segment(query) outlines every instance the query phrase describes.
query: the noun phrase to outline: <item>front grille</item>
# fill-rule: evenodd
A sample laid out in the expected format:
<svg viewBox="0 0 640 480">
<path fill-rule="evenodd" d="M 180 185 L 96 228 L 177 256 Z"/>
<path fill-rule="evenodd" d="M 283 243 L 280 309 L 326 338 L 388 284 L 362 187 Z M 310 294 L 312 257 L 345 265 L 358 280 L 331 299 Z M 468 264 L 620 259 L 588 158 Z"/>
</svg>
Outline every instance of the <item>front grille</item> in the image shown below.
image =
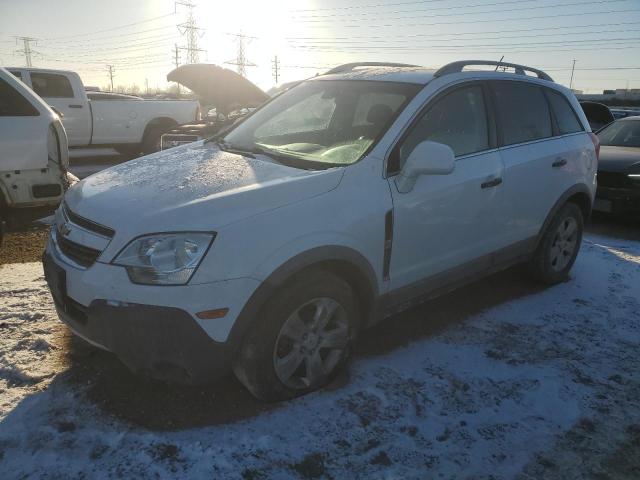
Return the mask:
<svg viewBox="0 0 640 480">
<path fill-rule="evenodd" d="M 69 240 L 60 234 L 57 234 L 57 244 L 60 251 L 67 257 L 79 265 L 86 267 L 88 267 L 95 263 L 101 252 L 98 250 L 84 246 Z"/>
<path fill-rule="evenodd" d="M 65 201 L 62 206 L 64 215 L 68 220 L 77 225 L 85 229 L 96 233 L 102 236 L 110 238 L 114 237 L 115 231 L 108 227 L 99 224 L 80 216 L 76 214 L 70 210 Z"/>
<path fill-rule="evenodd" d="M 598 186 L 606 187 L 611 188 L 629 188 L 635 186 L 631 180 L 626 173 L 602 172 L 598 172 L 597 176 Z"/>
</svg>

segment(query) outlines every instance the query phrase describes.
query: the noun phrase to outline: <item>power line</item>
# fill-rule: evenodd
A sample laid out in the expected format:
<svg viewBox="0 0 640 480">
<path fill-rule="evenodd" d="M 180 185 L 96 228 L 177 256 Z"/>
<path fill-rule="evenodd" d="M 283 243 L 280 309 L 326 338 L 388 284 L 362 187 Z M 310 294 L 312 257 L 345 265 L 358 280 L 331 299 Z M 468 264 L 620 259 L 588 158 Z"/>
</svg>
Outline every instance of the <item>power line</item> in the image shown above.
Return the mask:
<svg viewBox="0 0 640 480">
<path fill-rule="evenodd" d="M 55 37 L 50 37 L 45 40 L 54 40 L 63 39 L 81 36 L 89 36 L 94 35 L 98 33 L 103 33 L 128 28 L 134 26 L 159 20 L 176 14 L 173 12 L 144 20 L 127 24 L 121 25 L 114 27 L 106 29 L 88 32 L 75 34 L 71 35 L 67 35 Z"/>
<path fill-rule="evenodd" d="M 186 22 L 178 25 L 178 29 L 183 36 L 186 35 L 187 39 L 187 47 L 180 47 L 187 50 L 187 63 L 199 63 L 199 52 L 204 51 L 204 50 L 198 48 L 198 38 L 202 36 L 204 32 L 201 28 L 197 27 L 193 11 L 196 5 L 189 1 L 179 0 L 174 3 L 176 10 L 179 5 L 187 8 L 188 12 L 188 17 Z"/>
</svg>

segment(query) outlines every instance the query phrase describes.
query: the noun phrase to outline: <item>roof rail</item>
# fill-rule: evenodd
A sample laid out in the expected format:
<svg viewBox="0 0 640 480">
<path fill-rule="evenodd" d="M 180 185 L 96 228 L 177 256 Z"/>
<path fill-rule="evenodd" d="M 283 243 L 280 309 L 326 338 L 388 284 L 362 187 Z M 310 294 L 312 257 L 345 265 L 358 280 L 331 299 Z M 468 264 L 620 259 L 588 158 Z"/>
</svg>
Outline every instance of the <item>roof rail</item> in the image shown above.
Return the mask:
<svg viewBox="0 0 640 480">
<path fill-rule="evenodd" d="M 418 65 L 400 63 L 380 62 L 357 62 L 355 63 L 349 63 L 338 66 L 331 69 L 324 73 L 323 75 L 342 73 L 349 72 L 353 70 L 358 67 L 365 67 L 369 66 L 373 67 L 377 66 L 386 67 L 418 67 Z"/>
<path fill-rule="evenodd" d="M 522 65 L 498 61 L 482 60 L 464 60 L 450 63 L 442 67 L 435 72 L 434 77 L 438 77 L 453 73 L 461 72 L 465 66 L 482 65 L 487 65 L 496 66 L 496 70 L 500 67 L 507 67 L 514 68 L 516 74 L 525 75 L 525 71 L 535 73 L 538 78 L 553 82 L 553 79 L 543 71 L 538 69 Z"/>
</svg>

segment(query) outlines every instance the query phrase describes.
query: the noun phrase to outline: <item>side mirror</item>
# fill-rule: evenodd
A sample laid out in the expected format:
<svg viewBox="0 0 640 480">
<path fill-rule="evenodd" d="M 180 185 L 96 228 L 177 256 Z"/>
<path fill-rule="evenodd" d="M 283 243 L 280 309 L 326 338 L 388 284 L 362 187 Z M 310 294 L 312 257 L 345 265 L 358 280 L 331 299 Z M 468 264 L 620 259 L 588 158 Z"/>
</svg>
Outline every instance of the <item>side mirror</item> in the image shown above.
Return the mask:
<svg viewBox="0 0 640 480">
<path fill-rule="evenodd" d="M 452 149 L 447 145 L 440 143 L 429 141 L 424 141 L 416 146 L 407 159 L 400 173 L 396 177 L 395 181 L 399 192 L 404 193 L 411 191 L 418 177 L 422 175 L 446 175 L 451 173 L 455 167 L 455 155 Z"/>
<path fill-rule="evenodd" d="M 50 107 L 57 116 L 61 119 L 64 117 L 64 114 L 56 108 L 50 105 Z"/>
</svg>

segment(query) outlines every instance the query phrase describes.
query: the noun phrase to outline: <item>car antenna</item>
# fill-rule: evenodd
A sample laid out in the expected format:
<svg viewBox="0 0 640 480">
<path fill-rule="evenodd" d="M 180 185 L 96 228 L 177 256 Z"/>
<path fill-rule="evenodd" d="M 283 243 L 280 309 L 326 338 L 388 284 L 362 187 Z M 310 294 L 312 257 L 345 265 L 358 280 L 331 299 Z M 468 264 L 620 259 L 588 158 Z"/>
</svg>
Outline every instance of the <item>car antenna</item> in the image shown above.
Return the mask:
<svg viewBox="0 0 640 480">
<path fill-rule="evenodd" d="M 504 56 L 503 54 L 499 61 L 494 70 L 495 71 L 497 71 L 500 63 L 503 61 L 504 57 Z"/>
</svg>

